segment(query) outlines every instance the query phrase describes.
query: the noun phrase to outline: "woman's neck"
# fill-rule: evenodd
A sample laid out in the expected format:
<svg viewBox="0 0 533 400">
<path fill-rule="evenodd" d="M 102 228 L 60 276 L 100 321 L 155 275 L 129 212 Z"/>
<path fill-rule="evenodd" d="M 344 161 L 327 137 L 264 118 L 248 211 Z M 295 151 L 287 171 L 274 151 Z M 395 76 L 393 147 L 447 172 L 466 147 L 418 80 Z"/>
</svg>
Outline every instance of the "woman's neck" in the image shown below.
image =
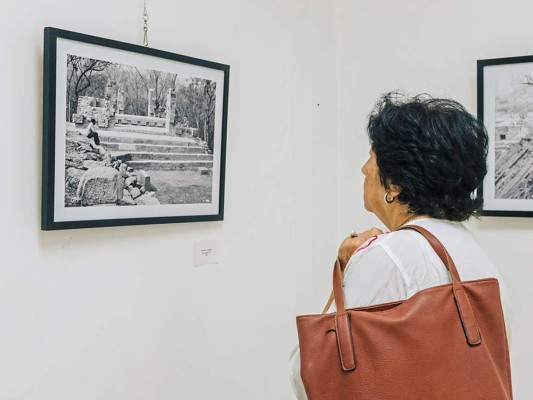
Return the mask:
<svg viewBox="0 0 533 400">
<path fill-rule="evenodd" d="M 430 216 L 426 214 L 419 214 L 419 215 L 412 213 L 404 213 L 397 215 L 393 216 L 391 220 L 390 225 L 387 225 L 390 231 L 395 231 L 402 227 L 404 225 L 413 221 L 418 220 L 416 219 L 430 218 Z"/>
</svg>

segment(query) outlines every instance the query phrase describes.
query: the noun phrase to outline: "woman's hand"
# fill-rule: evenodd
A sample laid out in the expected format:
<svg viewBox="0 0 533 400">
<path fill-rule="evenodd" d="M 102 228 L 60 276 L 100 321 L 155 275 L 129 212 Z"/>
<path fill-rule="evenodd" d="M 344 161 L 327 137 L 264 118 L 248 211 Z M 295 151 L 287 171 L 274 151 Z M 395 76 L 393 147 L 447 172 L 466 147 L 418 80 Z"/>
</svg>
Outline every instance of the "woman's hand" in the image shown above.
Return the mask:
<svg viewBox="0 0 533 400">
<path fill-rule="evenodd" d="M 366 241 L 373 236 L 383 234 L 383 231 L 377 228 L 373 227 L 373 228 L 357 234 L 357 236 L 353 238 L 351 237 L 346 238 L 341 244 L 338 251 L 338 256 L 340 263 L 341 269 L 344 270 L 349 260 L 355 251 Z"/>
</svg>

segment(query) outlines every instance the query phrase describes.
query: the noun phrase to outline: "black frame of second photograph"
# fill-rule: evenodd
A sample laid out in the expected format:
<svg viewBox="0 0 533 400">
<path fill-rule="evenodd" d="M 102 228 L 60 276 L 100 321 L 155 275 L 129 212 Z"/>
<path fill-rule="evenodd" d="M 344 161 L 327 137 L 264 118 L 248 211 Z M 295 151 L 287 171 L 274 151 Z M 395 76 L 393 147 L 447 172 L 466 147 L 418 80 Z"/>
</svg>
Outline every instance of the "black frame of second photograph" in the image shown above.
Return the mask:
<svg viewBox="0 0 533 400">
<path fill-rule="evenodd" d="M 504 65 L 528 63 L 533 63 L 533 56 L 519 56 L 517 57 L 512 57 L 488 59 L 477 60 L 477 115 L 479 120 L 485 124 L 486 117 L 485 114 L 485 96 L 487 95 L 485 85 L 485 67 Z M 516 210 L 501 208 L 487 208 L 484 203 L 482 214 L 486 216 L 515 217 L 533 217 L 533 211 L 526 210 Z M 477 189 L 477 197 L 483 199 L 484 199 L 484 182 Z M 489 145 L 489 157 L 494 150 Z M 532 210 L 533 210 L 533 198 L 531 200 Z M 533 109 L 533 95 L 531 104 Z M 492 130 L 488 129 L 489 136 Z"/>
</svg>

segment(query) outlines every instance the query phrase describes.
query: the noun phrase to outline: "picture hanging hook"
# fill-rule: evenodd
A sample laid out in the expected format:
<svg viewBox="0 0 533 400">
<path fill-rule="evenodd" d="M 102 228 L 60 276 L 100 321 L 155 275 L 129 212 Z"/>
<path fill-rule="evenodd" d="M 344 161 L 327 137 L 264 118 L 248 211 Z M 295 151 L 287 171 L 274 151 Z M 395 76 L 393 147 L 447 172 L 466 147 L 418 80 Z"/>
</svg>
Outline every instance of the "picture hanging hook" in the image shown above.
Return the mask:
<svg viewBox="0 0 533 400">
<path fill-rule="evenodd" d="M 148 23 L 149 17 L 147 12 L 146 1 L 147 0 L 144 0 L 144 4 L 143 23 L 143 28 L 144 32 L 143 45 L 146 47 L 148 47 Z"/>
</svg>

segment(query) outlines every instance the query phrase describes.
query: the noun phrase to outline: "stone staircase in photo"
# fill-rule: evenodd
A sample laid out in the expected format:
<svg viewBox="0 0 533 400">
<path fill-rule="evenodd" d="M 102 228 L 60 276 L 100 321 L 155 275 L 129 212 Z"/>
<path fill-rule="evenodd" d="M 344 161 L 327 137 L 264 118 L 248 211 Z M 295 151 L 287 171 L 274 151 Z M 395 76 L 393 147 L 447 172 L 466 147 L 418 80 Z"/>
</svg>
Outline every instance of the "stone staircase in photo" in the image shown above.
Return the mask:
<svg viewBox="0 0 533 400">
<path fill-rule="evenodd" d="M 100 140 L 103 147 L 113 156 L 129 165 L 135 170 L 159 170 L 182 171 L 196 171 L 200 168 L 212 169 L 213 165 L 213 155 L 207 153 L 207 148 L 197 141 L 193 139 L 170 136 L 152 135 L 144 133 L 115 131 L 99 131 Z"/>
<path fill-rule="evenodd" d="M 121 125 L 117 124 L 113 127 L 113 131 L 118 132 L 126 132 L 131 133 L 131 132 L 147 134 L 160 135 L 168 135 L 168 131 L 163 127 L 140 126 L 132 125 Z"/>
</svg>

